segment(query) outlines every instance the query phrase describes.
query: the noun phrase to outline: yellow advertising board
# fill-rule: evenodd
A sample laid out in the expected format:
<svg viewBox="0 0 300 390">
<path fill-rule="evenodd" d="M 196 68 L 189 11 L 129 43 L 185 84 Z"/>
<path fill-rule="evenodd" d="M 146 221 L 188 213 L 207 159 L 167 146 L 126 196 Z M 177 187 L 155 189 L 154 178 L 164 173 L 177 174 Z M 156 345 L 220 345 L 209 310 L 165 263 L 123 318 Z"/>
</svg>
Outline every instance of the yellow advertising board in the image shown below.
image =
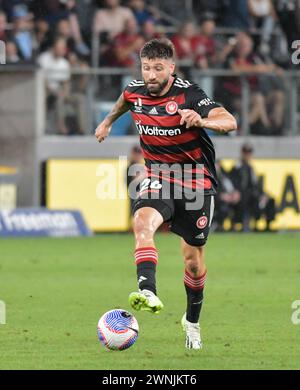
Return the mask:
<svg viewBox="0 0 300 390">
<path fill-rule="evenodd" d="M 127 165 L 126 160 L 48 160 L 47 165 L 47 206 L 51 209 L 77 209 L 81 211 L 91 229 L 95 231 L 126 231 L 129 227 L 130 214 L 129 203 L 126 193 L 126 173 Z M 264 191 L 274 197 L 278 212 L 276 218 L 271 227 L 278 230 L 293 229 L 300 229 L 300 160 L 253 160 L 253 166 L 256 174 L 262 178 Z M 222 164 L 225 169 L 229 169 L 235 164 L 235 160 L 223 160 Z"/>
<path fill-rule="evenodd" d="M 276 219 L 271 225 L 273 229 L 283 230 L 288 229 L 300 229 L 300 160 L 284 160 L 278 159 L 270 160 L 258 159 L 252 161 L 252 165 L 257 175 L 263 179 L 263 188 L 265 192 L 274 197 L 278 213 L 277 214 Z M 233 160 L 222 160 L 222 165 L 226 170 L 230 170 L 236 162 Z"/>
<path fill-rule="evenodd" d="M 47 207 L 50 209 L 76 209 L 81 211 L 89 227 L 95 231 L 105 231 L 109 232 L 116 231 L 125 231 L 129 229 L 130 211 L 129 201 L 127 197 L 126 184 L 126 175 L 127 165 L 126 160 L 67 160 L 49 160 L 47 163 L 47 171 L 46 175 L 47 183 Z"/>
<path fill-rule="evenodd" d="M 0 209 L 11 209 L 16 208 L 17 204 L 17 174 L 18 172 L 16 168 L 12 167 L 4 166 L 0 166 Z"/>
</svg>

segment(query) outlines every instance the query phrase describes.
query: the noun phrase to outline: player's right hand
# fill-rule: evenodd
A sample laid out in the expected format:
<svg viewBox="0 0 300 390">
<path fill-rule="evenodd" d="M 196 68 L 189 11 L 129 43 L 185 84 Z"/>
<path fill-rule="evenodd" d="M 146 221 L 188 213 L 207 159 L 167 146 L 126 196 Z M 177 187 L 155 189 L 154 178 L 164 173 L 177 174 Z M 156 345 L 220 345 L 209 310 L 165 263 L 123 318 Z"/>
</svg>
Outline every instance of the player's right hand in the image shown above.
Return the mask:
<svg viewBox="0 0 300 390">
<path fill-rule="evenodd" d="M 97 127 L 97 128 L 95 131 L 95 135 L 99 143 L 103 142 L 108 135 L 109 135 L 112 126 L 107 125 L 107 123 L 103 122 Z"/>
</svg>

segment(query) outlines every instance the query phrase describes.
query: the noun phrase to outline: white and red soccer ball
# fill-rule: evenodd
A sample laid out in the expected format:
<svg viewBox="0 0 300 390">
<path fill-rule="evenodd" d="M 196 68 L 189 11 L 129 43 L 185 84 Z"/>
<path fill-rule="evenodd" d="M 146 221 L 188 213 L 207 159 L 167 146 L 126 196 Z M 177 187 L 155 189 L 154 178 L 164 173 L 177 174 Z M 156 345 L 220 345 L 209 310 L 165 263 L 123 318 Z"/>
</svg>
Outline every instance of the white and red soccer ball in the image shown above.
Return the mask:
<svg viewBox="0 0 300 390">
<path fill-rule="evenodd" d="M 100 319 L 98 323 L 97 329 L 98 337 L 100 341 L 107 349 L 112 350 L 124 350 L 130 347 L 134 344 L 138 337 L 139 327 L 138 323 L 136 319 L 132 314 L 125 310 L 121 309 L 115 309 L 105 313 Z"/>
</svg>

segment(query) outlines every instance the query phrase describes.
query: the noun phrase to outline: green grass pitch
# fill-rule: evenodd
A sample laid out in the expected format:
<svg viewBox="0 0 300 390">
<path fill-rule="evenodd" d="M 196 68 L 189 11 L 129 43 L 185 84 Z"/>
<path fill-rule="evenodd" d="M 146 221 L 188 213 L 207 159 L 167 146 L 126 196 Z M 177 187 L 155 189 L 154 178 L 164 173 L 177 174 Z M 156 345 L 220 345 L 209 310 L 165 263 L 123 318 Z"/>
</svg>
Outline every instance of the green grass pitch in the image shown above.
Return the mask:
<svg viewBox="0 0 300 390">
<path fill-rule="evenodd" d="M 169 234 L 158 234 L 156 241 L 159 252 L 158 281 L 158 293 L 165 305 L 162 314 L 135 313 L 140 326 L 139 339 L 130 350 L 119 352 L 106 351 L 97 339 L 96 326 L 99 318 L 104 312 L 117 307 L 129 309 L 128 294 L 136 289 L 135 267 L 133 260 L 133 235 L 127 234 L 100 235 L 92 238 L 68 239 L 12 239 L 0 241 L 0 299 L 6 303 L 7 325 L 0 325 L 0 369 L 208 369 L 300 369 L 300 325 L 292 324 L 292 302 L 300 299 L 300 278 L 299 235 L 295 233 L 285 234 L 265 234 L 251 235 L 211 234 L 206 250 L 208 273 L 201 324 L 204 347 L 203 351 L 189 351 L 184 348 L 184 335 L 180 326 L 180 320 L 185 309 L 185 294 L 183 284 L 183 266 L 179 248 L 179 237 Z"/>
</svg>

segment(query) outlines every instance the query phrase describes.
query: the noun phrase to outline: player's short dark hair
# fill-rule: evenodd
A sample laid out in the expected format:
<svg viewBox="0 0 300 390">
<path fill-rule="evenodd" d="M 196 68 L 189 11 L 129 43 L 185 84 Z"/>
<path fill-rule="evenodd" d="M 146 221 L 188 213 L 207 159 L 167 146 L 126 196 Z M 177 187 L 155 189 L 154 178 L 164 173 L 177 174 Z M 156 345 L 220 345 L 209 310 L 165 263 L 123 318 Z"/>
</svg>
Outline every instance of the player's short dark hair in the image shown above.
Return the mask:
<svg viewBox="0 0 300 390">
<path fill-rule="evenodd" d="M 174 59 L 175 53 L 175 49 L 173 44 L 170 40 L 165 38 L 160 38 L 162 39 L 153 39 L 147 42 L 142 48 L 140 52 L 140 57 L 143 58 L 154 59 L 158 58 L 165 59 Z"/>
</svg>

